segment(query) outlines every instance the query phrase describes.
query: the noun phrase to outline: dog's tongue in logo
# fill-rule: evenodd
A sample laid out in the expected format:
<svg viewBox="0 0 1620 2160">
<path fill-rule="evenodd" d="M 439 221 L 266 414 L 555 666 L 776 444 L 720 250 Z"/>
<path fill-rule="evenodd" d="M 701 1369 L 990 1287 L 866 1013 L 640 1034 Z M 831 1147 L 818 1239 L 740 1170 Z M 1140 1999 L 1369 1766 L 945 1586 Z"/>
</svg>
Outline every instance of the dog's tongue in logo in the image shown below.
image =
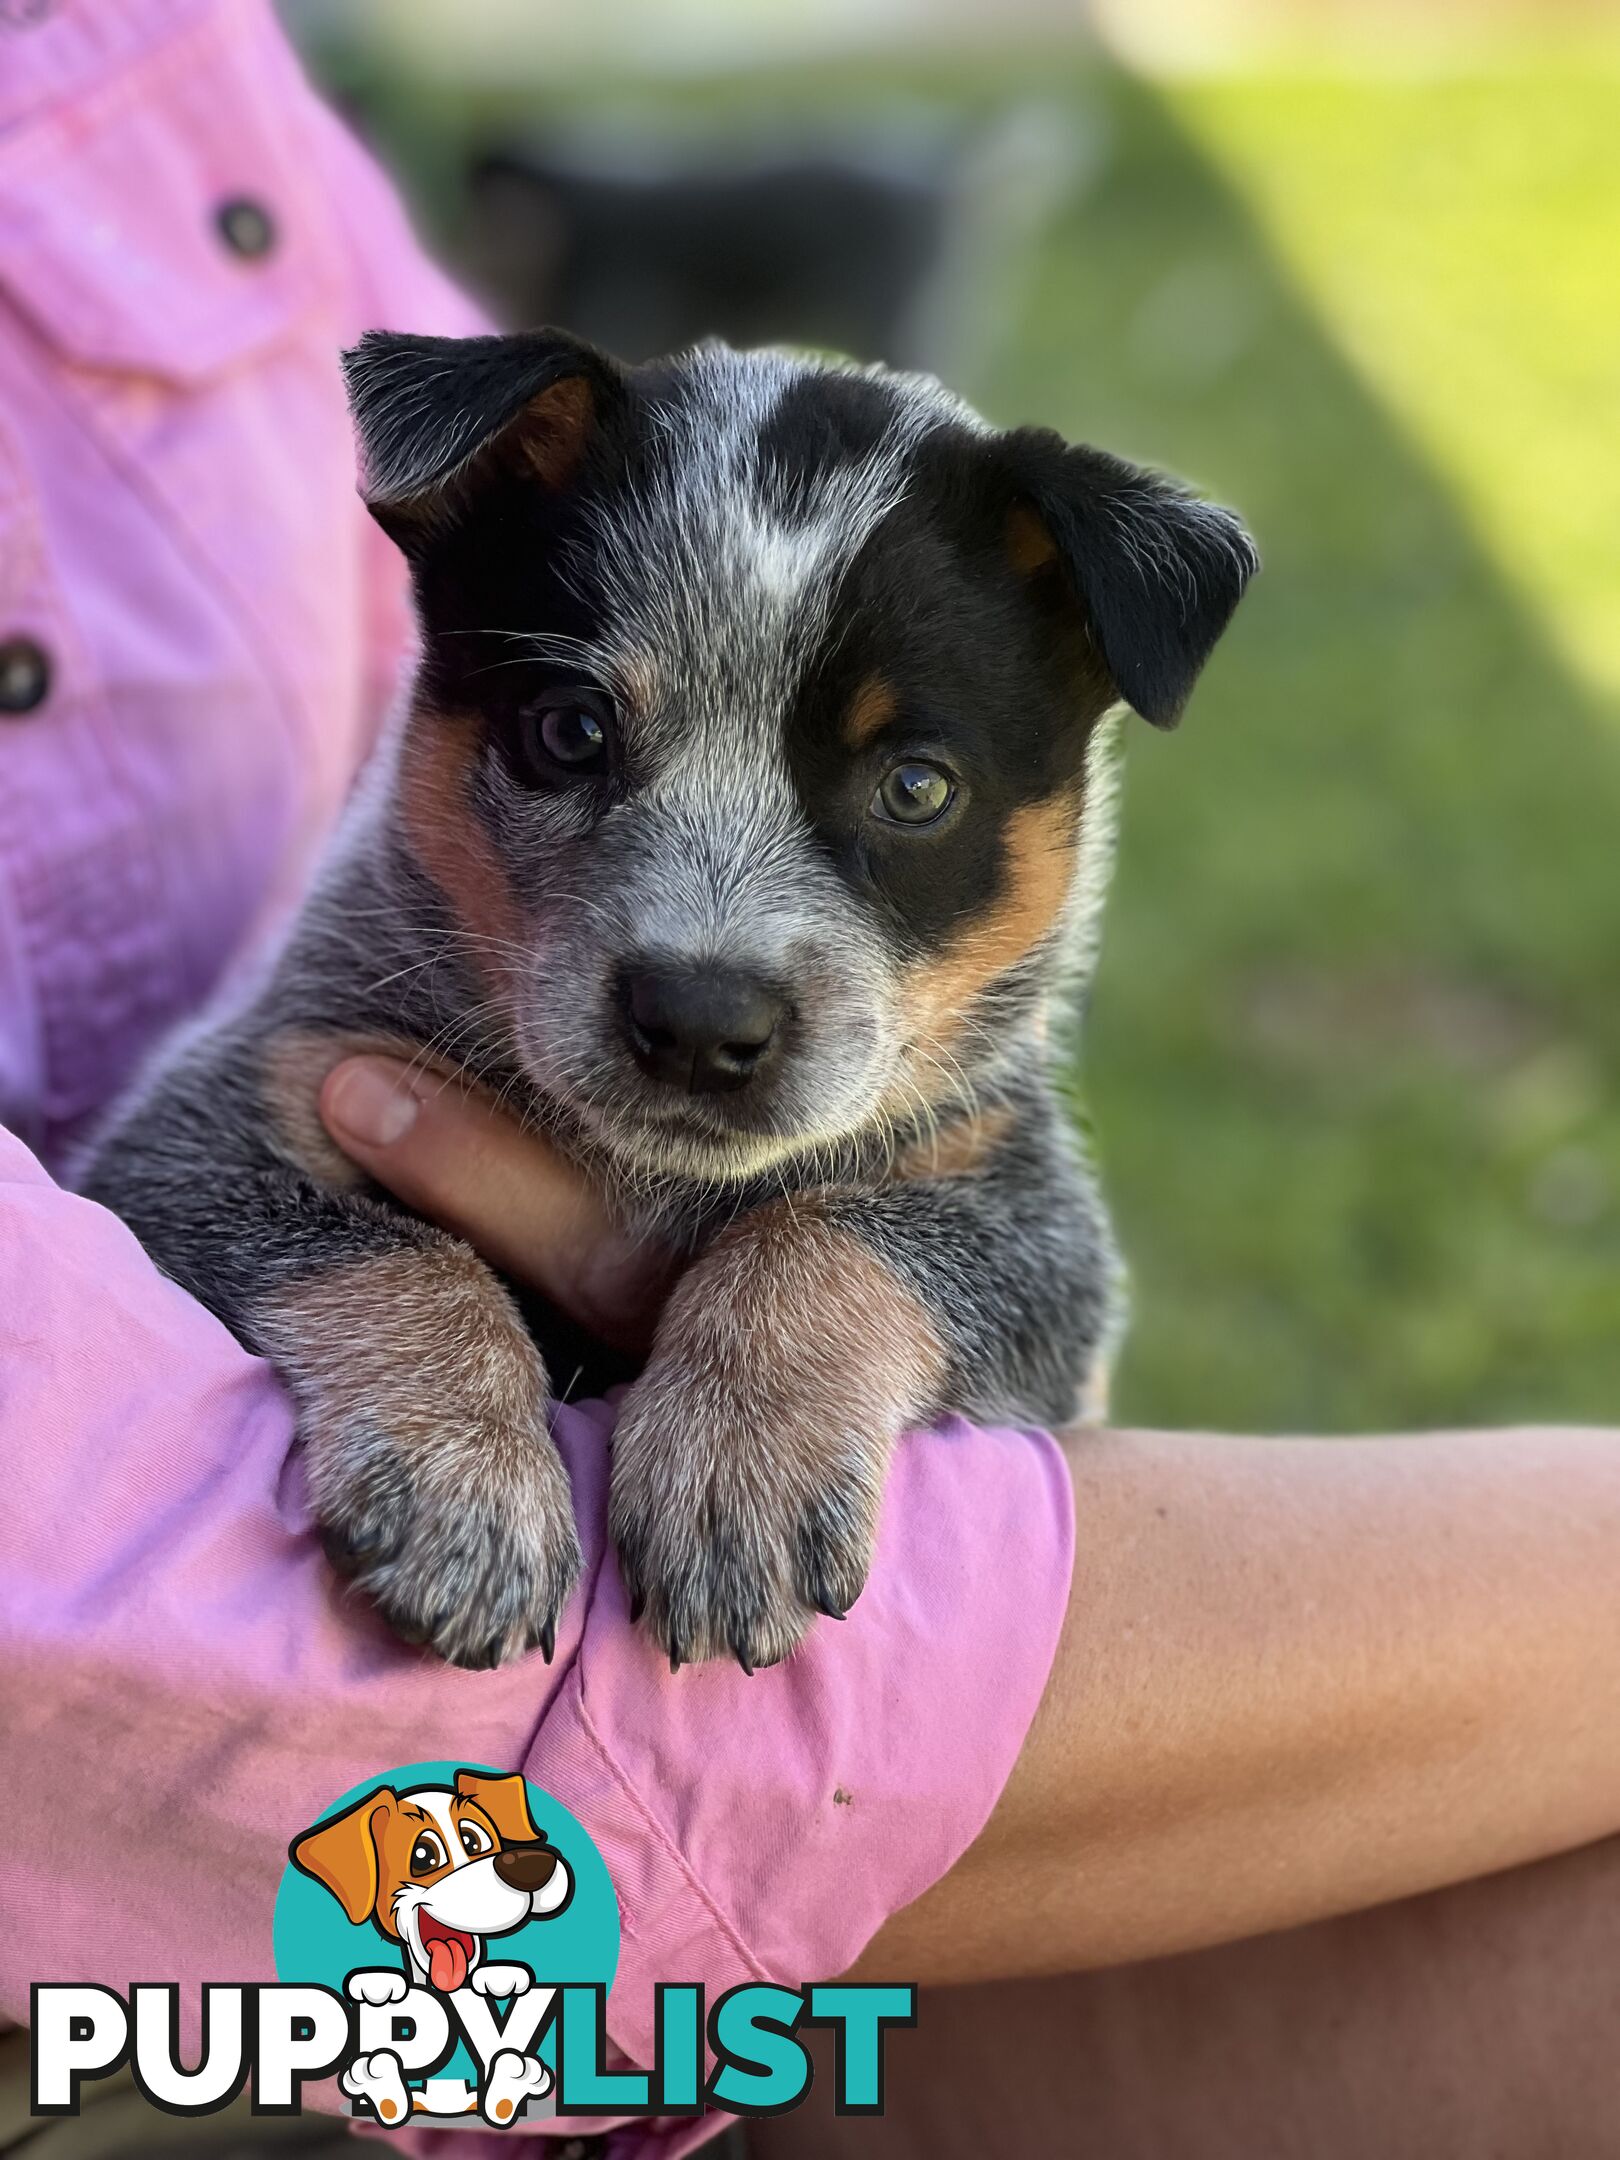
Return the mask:
<svg viewBox="0 0 1620 2160">
<path fill-rule="evenodd" d="M 444 1926 L 424 1911 L 419 1917 L 422 1946 L 428 1960 L 429 1978 L 433 1987 L 442 1993 L 452 1993 L 464 1984 L 478 1947 L 475 1939 L 464 1932 Z"/>
</svg>

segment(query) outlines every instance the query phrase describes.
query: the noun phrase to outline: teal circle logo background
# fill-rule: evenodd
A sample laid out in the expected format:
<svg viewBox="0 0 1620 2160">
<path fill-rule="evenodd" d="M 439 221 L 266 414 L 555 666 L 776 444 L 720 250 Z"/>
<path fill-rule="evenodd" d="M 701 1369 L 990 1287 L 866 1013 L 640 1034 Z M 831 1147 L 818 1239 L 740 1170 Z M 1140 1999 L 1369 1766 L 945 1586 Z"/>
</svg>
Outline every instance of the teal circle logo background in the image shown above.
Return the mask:
<svg viewBox="0 0 1620 2160">
<path fill-rule="evenodd" d="M 541 1984 L 598 1983 L 609 1988 L 616 1973 L 620 1943 L 619 1906 L 608 1870 L 587 1831 L 573 1814 L 533 1782 L 525 1780 L 532 1819 L 572 1870 L 574 1889 L 568 1905 L 554 1917 L 533 1919 L 512 1933 L 485 1939 L 489 1961 L 523 1963 Z M 407 1970 L 404 1950 L 368 1921 L 352 1925 L 335 1896 L 288 1861 L 277 1896 L 273 1924 L 273 1959 L 280 1981 L 320 1984 L 342 1994 L 347 1976 L 355 1970 Z M 403 1796 L 417 1786 L 452 1787 L 458 1769 L 496 1777 L 506 1774 L 489 1766 L 464 1760 L 416 1762 L 369 1777 L 333 1800 L 316 1821 L 339 1815 L 377 1788 L 387 1786 Z M 444 2074 L 474 2076 L 470 2059 L 460 2049 Z M 549 2034 L 539 2053 L 549 2061 L 554 2040 Z M 288 1839 L 301 1835 L 314 1824 L 303 1824 Z"/>
</svg>

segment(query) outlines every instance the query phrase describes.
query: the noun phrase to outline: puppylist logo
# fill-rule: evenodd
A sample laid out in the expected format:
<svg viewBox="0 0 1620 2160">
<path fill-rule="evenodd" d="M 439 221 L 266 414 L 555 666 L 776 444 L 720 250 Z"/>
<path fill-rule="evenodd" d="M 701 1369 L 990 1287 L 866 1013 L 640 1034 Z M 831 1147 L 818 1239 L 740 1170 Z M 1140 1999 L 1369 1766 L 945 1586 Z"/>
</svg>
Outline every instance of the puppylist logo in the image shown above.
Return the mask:
<svg viewBox="0 0 1620 2160">
<path fill-rule="evenodd" d="M 916 2022 L 912 1986 L 744 1984 L 707 2003 L 702 1985 L 674 1980 L 657 1985 L 653 2069 L 608 2068 L 605 2011 L 619 1956 L 619 1909 L 608 1869 L 574 1815 L 519 1774 L 437 1761 L 408 1765 L 351 1789 L 293 1838 L 274 1913 L 275 1985 L 204 1985 L 200 2060 L 182 2066 L 176 1985 L 135 1983 L 123 1994 L 103 1986 L 39 1984 L 32 1991 L 33 2106 L 37 2115 L 77 2114 L 83 2084 L 125 2065 L 151 2103 L 173 2114 L 204 2115 L 230 2104 L 247 2086 L 253 2113 L 298 2114 L 306 2084 L 335 2076 L 355 2115 L 388 2129 L 411 2123 L 501 2129 L 534 2117 L 781 2113 L 804 2100 L 813 2074 L 800 2029 L 821 2024 L 835 2028 L 838 2112 L 881 2113 L 886 2030 Z"/>
</svg>

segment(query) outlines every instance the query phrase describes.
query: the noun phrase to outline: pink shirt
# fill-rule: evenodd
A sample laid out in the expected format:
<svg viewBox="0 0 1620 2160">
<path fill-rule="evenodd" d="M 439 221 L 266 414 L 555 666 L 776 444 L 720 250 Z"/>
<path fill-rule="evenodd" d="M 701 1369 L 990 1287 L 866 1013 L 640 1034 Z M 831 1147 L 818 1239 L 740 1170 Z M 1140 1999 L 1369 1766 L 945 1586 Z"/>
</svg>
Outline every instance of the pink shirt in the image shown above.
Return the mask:
<svg viewBox="0 0 1620 2160">
<path fill-rule="evenodd" d="M 476 314 L 423 258 L 380 175 L 306 85 L 268 10 L 250 0 L 53 0 L 43 14 L 0 12 L 0 646 L 42 656 L 49 686 L 35 710 L 0 719 L 0 1119 L 52 1157 L 167 1024 L 191 1008 L 296 891 L 387 705 L 408 643 L 403 563 L 358 504 L 337 351 L 372 324 L 451 332 L 476 328 Z"/>
<path fill-rule="evenodd" d="M 559 1412 L 588 1562 L 552 1664 L 466 1675 L 402 1646 L 336 1586 L 308 1526 L 287 1403 L 270 1373 L 150 1265 L 120 1224 L 56 1186 L 42 1165 L 125 1077 L 137 1056 L 286 908 L 370 741 L 406 646 L 400 567 L 358 509 L 335 350 L 369 324 L 470 328 L 472 315 L 418 254 L 383 182 L 305 86 L 267 10 L 250 0 L 57 0 L 53 9 L 0 11 L 0 695 L 28 708 L 0 715 L 0 1114 L 0 1575 L 0 1737 L 12 1806 L 0 1846 L 0 2016 L 24 2016 L 32 1980 L 174 1978 L 193 2016 L 201 1980 L 271 1978 L 269 1918 L 289 1836 L 347 1786 L 400 1762 L 447 1756 L 523 1768 L 578 1815 L 603 1851 L 622 1902 L 623 1949 L 608 2028 L 632 2059 L 648 2059 L 656 1982 L 805 1981 L 844 1969 L 886 1916 L 943 1873 L 983 1825 L 1044 1686 L 1068 1588 L 1073 1503 L 1052 1441 L 952 1424 L 899 1450 L 870 1585 L 845 1625 L 820 1625 L 799 1658 L 751 1680 L 727 1667 L 669 1673 L 629 1623 L 604 1534 L 606 1408 Z M 683 2151 L 702 2127 L 637 2123 L 615 2134 L 614 2154 Z"/>
</svg>

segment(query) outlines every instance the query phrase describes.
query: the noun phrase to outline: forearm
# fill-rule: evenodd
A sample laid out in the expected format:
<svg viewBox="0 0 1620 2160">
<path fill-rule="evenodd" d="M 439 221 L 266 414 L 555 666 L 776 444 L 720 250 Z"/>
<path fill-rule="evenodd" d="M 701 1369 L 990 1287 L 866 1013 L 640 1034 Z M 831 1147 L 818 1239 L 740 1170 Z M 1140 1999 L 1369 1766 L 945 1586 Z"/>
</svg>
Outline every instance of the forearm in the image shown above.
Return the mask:
<svg viewBox="0 0 1620 2160">
<path fill-rule="evenodd" d="M 350 1786 L 424 1759 L 522 1769 L 586 1827 L 638 1927 L 626 1931 L 607 2023 L 637 2061 L 652 2061 L 657 1984 L 675 1977 L 703 1983 L 711 2000 L 751 1979 L 799 1980 L 845 1965 L 887 1912 L 948 1869 L 988 1816 L 1040 1699 L 1064 1609 L 1073 1525 L 1069 1476 L 1053 1445 L 964 1427 L 906 1437 L 895 1453 L 873 1576 L 846 1625 L 819 1624 L 796 1657 L 751 1679 L 733 1665 L 675 1676 L 629 1616 L 605 1537 L 613 1414 L 604 1404 L 560 1406 L 554 1420 L 585 1555 L 580 1586 L 559 1618 L 554 1656 L 467 1675 L 392 1639 L 364 1602 L 344 1594 L 317 1544 L 287 1401 L 270 1374 L 151 1262 L 114 1218 L 57 1186 L 0 1130 L 0 1449 L 9 1481 L 0 1520 L 0 1754 L 17 1778 L 47 1773 L 73 1805 L 15 1809 L 0 1843 L 0 2018 L 25 2016 L 34 1980 L 113 1981 L 154 1968 L 181 1983 L 188 2048 L 196 2049 L 200 1980 L 270 1978 L 270 1917 L 291 1836 Z M 1015 1577 L 998 1564 L 1016 1545 L 1023 1561 Z"/>
<path fill-rule="evenodd" d="M 1559 1429 L 1372 1440 L 1272 1441 L 1134 1433 L 1077 1436 L 1071 1445 L 1079 1541 L 1067 1625 L 1042 1710 L 989 1827 L 947 1878 L 885 1926 L 856 1969 L 861 1976 L 951 1981 L 1088 1968 L 1236 1938 L 1421 1891 L 1588 1842 L 1620 1826 L 1620 1432 Z"/>
</svg>

